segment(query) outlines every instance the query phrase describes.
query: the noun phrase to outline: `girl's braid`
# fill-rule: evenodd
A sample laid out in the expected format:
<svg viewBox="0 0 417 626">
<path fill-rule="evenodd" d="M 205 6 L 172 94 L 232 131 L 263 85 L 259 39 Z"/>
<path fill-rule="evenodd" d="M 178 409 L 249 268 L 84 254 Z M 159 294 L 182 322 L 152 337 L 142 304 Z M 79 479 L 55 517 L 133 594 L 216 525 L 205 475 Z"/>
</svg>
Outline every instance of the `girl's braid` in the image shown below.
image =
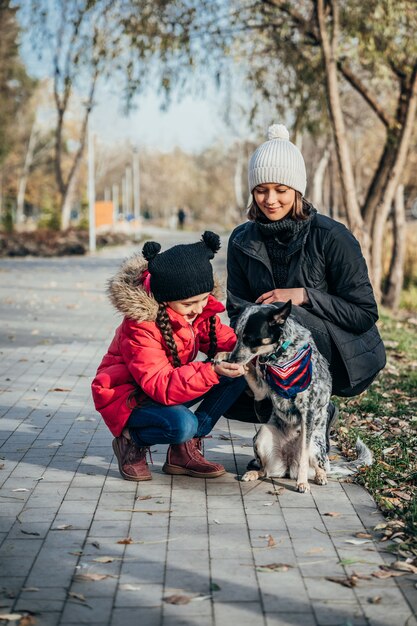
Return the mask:
<svg viewBox="0 0 417 626">
<path fill-rule="evenodd" d="M 174 367 L 181 367 L 181 362 L 178 354 L 178 350 L 173 336 L 171 323 L 165 306 L 163 303 L 160 303 L 158 309 L 157 317 L 156 318 L 156 322 L 161 332 L 172 357 Z"/>
<path fill-rule="evenodd" d="M 213 359 L 217 351 L 217 347 L 216 324 L 216 316 L 214 315 L 209 318 L 209 325 L 210 323 L 209 332 L 209 337 L 210 341 L 208 353 L 207 352 L 208 359 Z"/>
</svg>

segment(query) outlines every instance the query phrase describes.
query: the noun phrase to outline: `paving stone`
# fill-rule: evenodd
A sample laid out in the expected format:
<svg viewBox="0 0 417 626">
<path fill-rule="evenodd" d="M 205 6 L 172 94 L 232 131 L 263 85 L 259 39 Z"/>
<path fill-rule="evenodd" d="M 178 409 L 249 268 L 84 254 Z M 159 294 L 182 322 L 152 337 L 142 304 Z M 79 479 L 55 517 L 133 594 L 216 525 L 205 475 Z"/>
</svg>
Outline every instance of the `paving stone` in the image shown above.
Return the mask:
<svg viewBox="0 0 417 626">
<path fill-rule="evenodd" d="M 107 623 L 110 619 L 113 600 L 112 598 L 98 597 L 92 597 L 88 596 L 85 603 L 76 600 L 75 598 L 66 602 L 60 624 L 65 625 L 70 623 L 87 624 L 100 624 L 100 626 Z"/>
<path fill-rule="evenodd" d="M 137 608 L 115 608 L 112 612 L 111 617 L 110 626 L 126 626 L 126 624 L 136 624 L 138 619 L 138 613 Z M 142 608 L 140 612 L 140 626 L 161 626 L 162 622 L 161 607 L 156 607 L 154 608 Z"/>
<path fill-rule="evenodd" d="M 367 626 L 367 620 L 361 609 L 356 602 L 349 603 L 337 600 L 337 596 L 333 596 L 333 599 L 321 601 L 313 601 L 312 604 L 316 619 L 320 626 L 339 626 L 347 624 L 350 626 Z M 391 626 L 397 623 L 396 621 L 391 623 Z"/>
<path fill-rule="evenodd" d="M 270 613 L 266 613 L 266 626 L 296 626 L 300 625 L 305 626 L 316 626 L 317 624 L 314 614 L 312 612 L 306 613 L 297 613 L 291 612 L 289 613 L 276 613 L 278 614 Z"/>
<path fill-rule="evenodd" d="M 219 602 L 214 605 L 215 625 L 220 626 L 227 624 L 239 624 L 239 626 L 253 626 L 253 624 L 264 624 L 262 609 L 258 601 L 247 601 Z"/>
</svg>

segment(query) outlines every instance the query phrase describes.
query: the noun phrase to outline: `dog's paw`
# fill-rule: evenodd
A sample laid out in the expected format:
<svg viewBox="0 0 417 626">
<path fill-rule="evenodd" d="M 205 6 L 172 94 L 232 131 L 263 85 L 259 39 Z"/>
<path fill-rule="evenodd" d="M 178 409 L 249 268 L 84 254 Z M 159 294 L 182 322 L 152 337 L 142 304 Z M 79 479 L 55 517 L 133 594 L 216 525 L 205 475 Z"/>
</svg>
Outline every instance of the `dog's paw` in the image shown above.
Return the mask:
<svg viewBox="0 0 417 626">
<path fill-rule="evenodd" d="M 320 469 L 321 470 L 317 470 L 315 474 L 315 483 L 319 485 L 326 485 L 328 482 L 326 473 L 324 470 Z"/>
<path fill-rule="evenodd" d="M 232 353 L 228 352 L 219 352 L 214 356 L 213 360 L 214 364 L 218 364 L 222 362 L 223 361 L 227 361 L 229 356 Z"/>
<path fill-rule="evenodd" d="M 306 493 L 310 492 L 310 486 L 308 482 L 304 483 L 297 483 L 297 491 L 301 493 Z"/>
<path fill-rule="evenodd" d="M 246 482 L 257 480 L 258 480 L 259 476 L 259 475 L 258 471 L 248 471 L 242 476 L 241 481 Z"/>
</svg>

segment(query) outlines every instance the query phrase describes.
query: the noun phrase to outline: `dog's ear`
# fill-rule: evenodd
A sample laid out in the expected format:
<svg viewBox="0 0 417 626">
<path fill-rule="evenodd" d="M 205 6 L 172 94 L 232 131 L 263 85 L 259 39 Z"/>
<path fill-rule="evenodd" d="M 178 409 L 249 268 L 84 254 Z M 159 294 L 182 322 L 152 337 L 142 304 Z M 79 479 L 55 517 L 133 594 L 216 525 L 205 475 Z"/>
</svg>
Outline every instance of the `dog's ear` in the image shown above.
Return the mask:
<svg viewBox="0 0 417 626">
<path fill-rule="evenodd" d="M 228 290 L 227 293 L 227 304 L 233 308 L 231 309 L 241 312 L 243 309 L 252 304 L 248 301 L 244 300 L 239 297 L 234 295 Z"/>
<path fill-rule="evenodd" d="M 270 324 L 273 325 L 283 325 L 291 312 L 292 305 L 292 301 L 288 300 L 285 304 L 281 305 L 282 306 L 273 305 L 274 309 L 271 313 Z"/>
</svg>

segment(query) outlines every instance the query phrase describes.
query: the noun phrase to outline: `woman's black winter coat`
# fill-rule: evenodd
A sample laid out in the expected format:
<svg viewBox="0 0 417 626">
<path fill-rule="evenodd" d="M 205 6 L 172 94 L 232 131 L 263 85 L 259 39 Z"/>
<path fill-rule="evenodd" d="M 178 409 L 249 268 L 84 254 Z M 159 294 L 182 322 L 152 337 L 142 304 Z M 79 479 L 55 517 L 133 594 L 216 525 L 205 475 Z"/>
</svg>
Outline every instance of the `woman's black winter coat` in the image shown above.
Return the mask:
<svg viewBox="0 0 417 626">
<path fill-rule="evenodd" d="M 323 320 L 346 369 L 346 387 L 334 392 L 346 396 L 351 395 L 348 389 L 355 388 L 363 381 L 367 381 L 383 368 L 386 362 L 384 346 L 375 324 L 378 318 L 377 308 L 365 261 L 358 242 L 344 225 L 328 217 L 317 214 L 313 208 L 314 215 L 299 236 L 288 247 L 289 265 L 287 288 L 303 287 L 308 292 L 309 302 L 304 308 Z M 236 228 L 230 236 L 228 248 L 228 276 L 227 283 L 228 295 L 254 303 L 259 296 L 276 288 L 270 262 L 261 232 L 255 222 L 246 222 Z M 232 327 L 234 326 L 240 311 L 228 298 L 227 307 Z"/>
</svg>

